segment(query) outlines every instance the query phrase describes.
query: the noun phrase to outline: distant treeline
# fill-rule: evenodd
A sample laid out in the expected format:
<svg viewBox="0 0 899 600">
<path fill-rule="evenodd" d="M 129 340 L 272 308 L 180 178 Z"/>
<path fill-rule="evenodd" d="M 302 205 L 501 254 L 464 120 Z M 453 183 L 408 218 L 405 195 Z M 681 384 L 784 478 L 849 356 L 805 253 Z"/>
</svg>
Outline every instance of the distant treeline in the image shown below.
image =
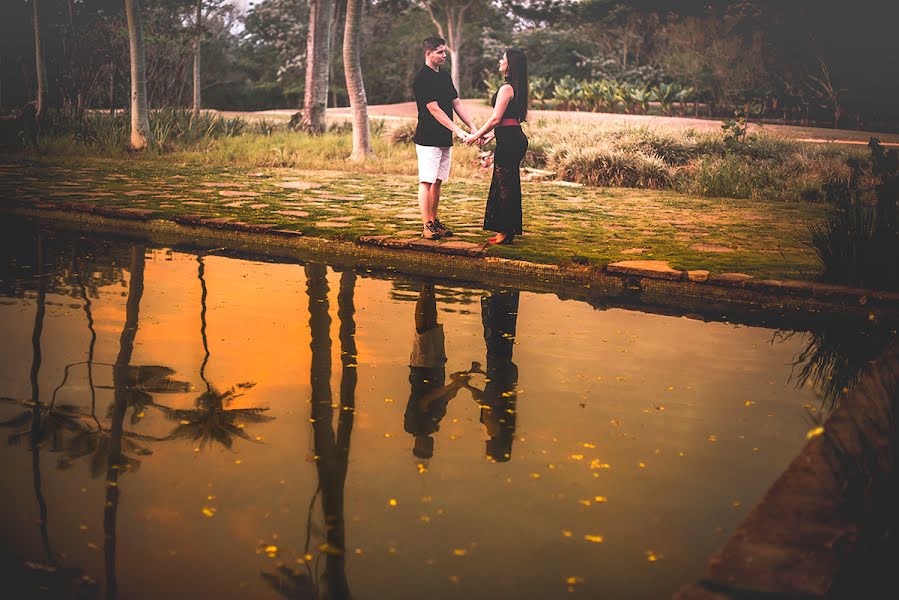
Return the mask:
<svg viewBox="0 0 899 600">
<path fill-rule="evenodd" d="M 368 102 L 374 104 L 410 101 L 410 81 L 421 63 L 420 39 L 436 32 L 438 23 L 449 32 L 449 14 L 461 19 L 461 34 L 449 42 L 458 63 L 458 83 L 464 96 L 482 96 L 504 48 L 516 45 L 529 55 L 531 76 L 556 83 L 543 93 L 554 107 L 578 109 L 643 110 L 641 91 L 689 90 L 690 111 L 683 96 L 667 105 L 667 96 L 654 99 L 677 113 L 697 112 L 703 116 L 731 116 L 735 110 L 753 116 L 854 128 L 897 129 L 899 125 L 899 59 L 894 40 L 899 20 L 899 3 L 868 0 L 841 2 L 834 0 L 628 0 L 498 0 L 368 0 L 362 20 L 362 65 Z M 248 110 L 302 106 L 310 0 L 261 0 L 241 15 L 225 0 L 202 0 L 203 104 L 208 108 Z M 49 107 L 78 111 L 88 108 L 127 108 L 129 96 L 128 36 L 123 0 L 39 0 Z M 197 37 L 196 0 L 142 0 L 150 108 L 185 107 L 191 105 L 193 50 Z M 36 96 L 33 0 L 7 2 L 0 30 L 0 112 L 16 111 Z M 341 53 L 345 2 L 337 2 L 332 25 L 329 105 L 347 105 Z M 608 90 L 588 86 L 601 81 L 617 86 L 619 100 L 603 100 Z M 587 82 L 588 87 L 573 90 L 580 98 L 567 99 L 571 82 Z"/>
</svg>

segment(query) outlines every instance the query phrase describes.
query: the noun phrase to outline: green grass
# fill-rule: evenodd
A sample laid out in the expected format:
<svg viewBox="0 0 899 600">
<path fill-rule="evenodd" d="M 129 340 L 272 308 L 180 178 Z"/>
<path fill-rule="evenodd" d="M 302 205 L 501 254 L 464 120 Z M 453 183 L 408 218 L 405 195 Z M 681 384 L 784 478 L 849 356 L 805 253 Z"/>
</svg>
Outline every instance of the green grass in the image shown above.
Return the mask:
<svg viewBox="0 0 899 600">
<path fill-rule="evenodd" d="M 194 153 L 147 154 L 126 160 L 116 157 L 17 160 L 0 165 L 0 197 L 44 199 L 157 209 L 166 215 L 189 214 L 230 218 L 249 223 L 270 224 L 329 239 L 354 239 L 361 235 L 415 235 L 420 226 L 417 206 L 414 158 L 404 146 L 394 150 L 407 164 L 393 174 L 375 170 L 372 162 L 353 170 L 328 170 L 336 164 L 323 158 L 323 148 L 330 148 L 332 158 L 341 154 L 343 138 L 330 133 L 315 140 L 283 133 L 257 138 L 260 153 L 266 143 L 283 144 L 305 168 L 248 165 L 241 153 L 249 136 L 216 141 L 205 155 Z M 644 190 L 621 188 L 563 187 L 554 182 L 523 183 L 525 235 L 512 246 L 488 248 L 491 255 L 554 264 L 576 263 L 598 265 L 625 259 L 668 260 L 674 268 L 746 273 L 762 277 L 813 278 L 818 274 L 818 260 L 808 244 L 807 221 L 823 216 L 824 205 L 814 203 L 695 197 L 668 190 Z M 474 166 L 475 178 L 461 176 L 454 165 L 454 175 L 444 186 L 440 217 L 456 231 L 461 241 L 482 242 L 488 235 L 481 227 L 489 180 Z M 277 186 L 286 181 L 303 181 L 302 190 Z M 319 148 L 319 154 L 304 155 L 305 148 Z"/>
</svg>

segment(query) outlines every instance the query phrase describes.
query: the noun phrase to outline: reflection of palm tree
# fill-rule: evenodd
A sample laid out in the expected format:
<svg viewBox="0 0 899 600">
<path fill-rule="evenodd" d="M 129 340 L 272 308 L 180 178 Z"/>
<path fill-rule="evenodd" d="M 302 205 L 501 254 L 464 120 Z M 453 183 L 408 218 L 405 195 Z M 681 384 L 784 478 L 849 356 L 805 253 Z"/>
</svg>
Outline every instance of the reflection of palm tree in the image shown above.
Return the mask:
<svg viewBox="0 0 899 600">
<path fill-rule="evenodd" d="M 342 273 L 338 298 L 338 315 L 341 321 L 339 338 L 341 343 L 342 376 L 338 419 L 336 435 L 332 428 L 333 413 L 330 386 L 331 364 L 330 317 L 328 313 L 326 266 L 309 264 L 306 268 L 309 298 L 312 359 L 312 420 L 315 455 L 324 516 L 326 543 L 323 547 L 326 557 L 323 598 L 342 599 L 350 597 L 345 568 L 344 490 L 348 462 L 350 437 L 354 418 L 356 375 L 356 356 L 353 296 L 356 276 L 350 271 Z"/>
<path fill-rule="evenodd" d="M 236 390 L 252 387 L 253 383 L 244 383 L 220 392 L 206 377 L 205 370 L 211 355 L 206 331 L 207 289 L 205 278 L 205 265 L 202 255 L 197 255 L 198 277 L 201 287 L 200 333 L 204 351 L 204 357 L 200 370 L 200 376 L 207 388 L 195 401 L 195 409 L 174 409 L 157 405 L 171 420 L 178 421 L 177 427 L 168 435 L 166 439 L 188 439 L 199 442 L 200 448 L 217 441 L 228 450 L 232 448 L 235 437 L 254 442 L 244 431 L 245 424 L 269 422 L 274 418 L 263 414 L 268 408 L 254 408 L 230 409 L 226 408 L 234 399 L 243 395 Z"/>
<path fill-rule="evenodd" d="M 263 573 L 262 577 L 272 585 L 284 597 L 293 599 L 324 598 L 339 600 L 350 598 L 345 561 L 344 492 L 355 407 L 357 353 L 355 341 L 354 302 L 355 274 L 350 271 L 342 272 L 338 297 L 339 334 L 342 366 L 339 410 L 336 433 L 332 427 L 333 413 L 330 383 L 331 361 L 330 317 L 328 310 L 328 290 L 326 266 L 313 264 L 306 267 L 309 302 L 311 338 L 311 406 L 314 450 L 319 483 L 316 495 L 320 492 L 325 525 L 325 542 L 319 547 L 325 555 L 324 583 L 318 584 L 309 569 L 305 574 L 281 566 L 276 573 Z M 307 531 L 307 552 L 309 540 Z"/>
<path fill-rule="evenodd" d="M 106 486 L 106 495 L 104 513 L 104 552 L 106 576 L 106 597 L 113 600 L 117 594 L 117 584 L 115 566 L 116 528 L 116 519 L 119 496 L 119 487 L 118 482 L 120 473 L 130 465 L 123 456 L 123 428 L 127 402 L 127 385 L 129 381 L 130 365 L 138 326 L 139 308 L 143 290 L 145 256 L 143 246 L 135 244 L 131 246 L 131 263 L 129 289 L 126 304 L 126 318 L 120 338 L 120 348 L 113 369 L 114 402 L 109 435 L 109 453 Z"/>
<path fill-rule="evenodd" d="M 215 387 L 210 385 L 208 390 L 202 393 L 195 401 L 195 409 L 175 409 L 159 406 L 168 418 L 179 422 L 175 429 L 165 439 L 189 439 L 199 443 L 199 448 L 217 442 L 228 449 L 232 448 L 235 436 L 253 442 L 244 430 L 244 425 L 248 423 L 261 423 L 270 421 L 274 418 L 263 414 L 268 408 L 253 408 L 231 409 L 225 408 L 234 399 L 242 395 L 233 388 L 219 392 Z"/>
</svg>

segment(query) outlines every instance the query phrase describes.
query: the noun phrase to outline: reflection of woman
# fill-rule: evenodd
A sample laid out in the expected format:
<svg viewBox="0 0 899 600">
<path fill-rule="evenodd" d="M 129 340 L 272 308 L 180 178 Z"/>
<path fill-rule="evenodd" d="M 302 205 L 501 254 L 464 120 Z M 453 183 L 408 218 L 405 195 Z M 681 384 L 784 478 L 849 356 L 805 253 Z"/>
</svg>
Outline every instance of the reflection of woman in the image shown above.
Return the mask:
<svg viewBox="0 0 899 600">
<path fill-rule="evenodd" d="M 483 391 L 475 394 L 481 405 L 480 419 L 490 437 L 486 444 L 486 455 L 496 462 L 510 461 L 515 429 L 518 369 L 512 359 L 516 330 L 519 300 L 519 291 L 496 291 L 488 297 L 482 298 L 482 320 L 487 351 L 486 383 Z"/>
<path fill-rule="evenodd" d="M 484 229 L 499 232 L 487 241 L 492 244 L 511 244 L 515 235 L 522 233 L 522 222 L 520 166 L 528 147 L 528 140 L 521 127 L 521 122 L 526 121 L 528 104 L 528 81 L 526 56 L 521 50 L 507 49 L 499 63 L 499 70 L 506 79 L 493 98 L 494 111 L 492 115 L 479 130 L 467 138 L 466 143 L 471 144 L 481 139 L 483 144 L 495 137 L 494 169 L 485 212 Z M 494 135 L 488 135 L 492 130 Z"/>
</svg>

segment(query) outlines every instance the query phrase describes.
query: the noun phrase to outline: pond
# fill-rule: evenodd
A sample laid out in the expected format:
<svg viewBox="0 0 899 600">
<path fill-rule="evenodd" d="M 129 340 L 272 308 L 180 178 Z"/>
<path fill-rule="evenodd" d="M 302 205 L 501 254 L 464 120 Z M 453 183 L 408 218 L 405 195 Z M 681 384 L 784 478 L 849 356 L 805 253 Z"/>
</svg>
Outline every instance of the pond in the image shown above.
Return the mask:
<svg viewBox="0 0 899 600">
<path fill-rule="evenodd" d="M 664 598 L 703 575 L 706 563 L 801 448 L 822 412 L 821 391 L 797 383 L 795 363 L 813 334 L 588 304 L 510 288 L 496 289 L 292 260 L 278 261 L 211 248 L 193 251 L 119 237 L 69 232 L 43 224 L 4 216 L 0 313 L 5 359 L 0 365 L 0 406 L 3 515 L 0 554 L 7 587 L 42 597 L 199 598 L 554 598 Z"/>
</svg>

